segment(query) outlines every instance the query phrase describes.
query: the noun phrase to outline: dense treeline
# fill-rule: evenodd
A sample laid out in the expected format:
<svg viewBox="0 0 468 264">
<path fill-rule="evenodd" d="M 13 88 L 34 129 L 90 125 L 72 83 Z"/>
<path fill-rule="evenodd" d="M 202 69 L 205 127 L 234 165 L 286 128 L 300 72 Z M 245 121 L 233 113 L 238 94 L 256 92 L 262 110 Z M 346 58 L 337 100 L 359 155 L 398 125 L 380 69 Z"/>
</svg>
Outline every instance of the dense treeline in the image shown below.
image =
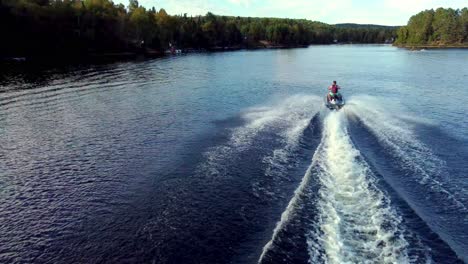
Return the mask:
<svg viewBox="0 0 468 264">
<path fill-rule="evenodd" d="M 448 9 L 440 8 L 434 11 L 433 9 L 423 11 L 411 17 L 407 25 L 398 29 L 396 44 L 401 45 L 457 45 L 468 44 L 468 8 L 460 9 L 462 10 L 449 8 Z"/>
<path fill-rule="evenodd" d="M 396 37 L 396 32 L 399 27 L 391 26 L 385 26 L 362 24 L 338 24 L 334 26 L 333 35 L 338 42 L 351 43 L 388 43 L 392 42 Z"/>
<path fill-rule="evenodd" d="M 206 49 L 224 47 L 256 47 L 264 45 L 295 46 L 339 42 L 382 43 L 396 36 L 395 28 L 379 27 L 334 26 L 318 22 L 306 20 L 266 18 L 250 18 L 219 16 L 209 13 L 204 16 L 190 17 L 186 15 L 168 15 L 164 9 L 156 10 L 155 8 L 147 9 L 139 4 L 137 0 L 130 0 L 128 6 L 118 5 L 108 0 L 0 0 L 0 30 L 3 37 L 0 43 L 0 56 L 25 56 L 43 54 L 67 54 L 67 56 L 79 56 L 90 53 L 106 53 L 130 51 L 163 51 L 172 45 L 184 49 Z"/>
</svg>

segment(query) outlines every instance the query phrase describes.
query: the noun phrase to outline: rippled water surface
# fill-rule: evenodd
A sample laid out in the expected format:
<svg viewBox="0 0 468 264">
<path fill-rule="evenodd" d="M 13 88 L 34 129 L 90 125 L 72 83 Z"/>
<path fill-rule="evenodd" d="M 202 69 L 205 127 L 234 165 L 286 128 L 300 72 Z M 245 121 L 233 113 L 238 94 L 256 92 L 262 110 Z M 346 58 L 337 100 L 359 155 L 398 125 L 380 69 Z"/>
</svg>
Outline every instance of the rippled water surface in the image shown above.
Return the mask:
<svg viewBox="0 0 468 264">
<path fill-rule="evenodd" d="M 460 263 L 468 261 L 468 121 L 468 104 L 468 54 L 467 50 L 442 50 L 410 51 L 389 46 L 314 46 L 304 49 L 248 51 L 183 55 L 159 59 L 108 64 L 61 67 L 5 67 L 0 74 L 0 263 L 398 263 Z M 337 80 L 348 103 L 340 112 L 331 112 L 323 107 L 323 94 L 332 80 Z"/>
</svg>

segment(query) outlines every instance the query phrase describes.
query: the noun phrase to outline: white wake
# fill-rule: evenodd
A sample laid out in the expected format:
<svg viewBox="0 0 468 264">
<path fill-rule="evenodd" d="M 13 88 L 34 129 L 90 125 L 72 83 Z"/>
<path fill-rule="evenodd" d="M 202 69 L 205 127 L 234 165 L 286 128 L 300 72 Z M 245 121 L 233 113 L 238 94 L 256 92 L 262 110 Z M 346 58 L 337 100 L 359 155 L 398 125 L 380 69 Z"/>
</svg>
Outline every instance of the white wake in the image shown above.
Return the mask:
<svg viewBox="0 0 468 264">
<path fill-rule="evenodd" d="M 401 219 L 391 207 L 389 199 L 375 186 L 376 179 L 352 142 L 348 134 L 345 115 L 342 111 L 329 113 L 324 122 L 324 133 L 322 143 L 314 156 L 314 161 L 319 169 L 316 176 L 321 184 L 318 203 L 319 219 L 315 229 L 308 236 L 310 263 L 316 263 L 320 258 L 328 263 L 402 263 L 407 262 L 407 242 L 404 238 L 400 228 Z"/>
<path fill-rule="evenodd" d="M 445 194 L 448 199 L 460 210 L 464 212 L 468 211 L 464 201 L 457 197 L 457 190 L 448 190 L 444 183 L 450 180 L 442 178 L 448 176 L 443 173 L 446 167 L 445 162 L 434 155 L 430 148 L 419 140 L 414 132 L 413 123 L 429 123 L 422 118 L 415 118 L 398 109 L 401 107 L 388 107 L 384 109 L 376 98 L 368 96 L 359 96 L 349 100 L 346 110 L 358 117 L 363 123 L 377 138 L 382 144 L 388 148 L 397 159 L 401 161 L 402 166 L 414 172 L 413 176 L 419 183 L 429 187 L 433 191 Z"/>
<path fill-rule="evenodd" d="M 317 204 L 319 215 L 314 227 L 307 235 L 308 250 L 310 257 L 309 263 L 401 263 L 408 262 L 407 249 L 408 244 L 404 237 L 400 228 L 401 219 L 391 207 L 389 199 L 375 186 L 375 177 L 352 143 L 347 131 L 346 118 L 343 112 L 332 112 L 324 120 L 323 138 L 313 157 L 312 163 L 302 180 L 276 226 L 271 239 L 264 247 L 258 263 L 261 263 L 272 248 L 274 243 L 278 238 L 279 232 L 284 229 L 297 210 L 301 208 L 300 203 L 310 202 L 305 194 L 307 187 L 312 179 L 319 181 L 321 186 L 318 196 Z"/>
<path fill-rule="evenodd" d="M 243 125 L 232 129 L 229 141 L 225 144 L 216 147 L 211 149 L 205 153 L 206 162 L 202 164 L 201 169 L 206 172 L 213 175 L 221 176 L 225 174 L 225 162 L 231 158 L 254 146 L 254 141 L 258 135 L 265 132 L 272 134 L 281 142 L 281 146 L 273 150 L 270 155 L 263 157 L 263 163 L 267 164 L 266 174 L 271 174 L 282 175 L 276 172 L 283 171 L 284 167 L 283 164 L 291 163 L 287 156 L 297 147 L 300 138 L 304 131 L 310 123 L 312 117 L 318 113 L 322 105 L 322 100 L 318 96 L 299 94 L 284 99 L 278 102 L 273 102 L 267 105 L 249 108 L 240 116 L 244 123 Z M 253 188 L 262 188 L 257 186 Z"/>
</svg>

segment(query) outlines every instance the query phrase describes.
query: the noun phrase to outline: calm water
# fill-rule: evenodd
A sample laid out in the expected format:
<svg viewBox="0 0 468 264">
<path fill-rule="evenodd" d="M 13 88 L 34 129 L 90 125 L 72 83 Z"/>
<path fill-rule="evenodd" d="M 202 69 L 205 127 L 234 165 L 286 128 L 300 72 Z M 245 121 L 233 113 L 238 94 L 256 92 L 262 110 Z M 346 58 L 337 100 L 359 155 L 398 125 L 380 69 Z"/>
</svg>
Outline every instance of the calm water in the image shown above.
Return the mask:
<svg viewBox="0 0 468 264">
<path fill-rule="evenodd" d="M 0 79 L 0 263 L 337 263 L 461 263 L 468 260 L 468 104 L 468 50 L 409 51 L 388 46 L 352 46 L 315 46 L 305 49 L 253 51 L 187 55 L 146 61 L 47 69 L 3 69 Z M 323 94 L 332 80 L 337 80 L 348 103 L 342 111 L 331 112 L 323 107 Z"/>
</svg>

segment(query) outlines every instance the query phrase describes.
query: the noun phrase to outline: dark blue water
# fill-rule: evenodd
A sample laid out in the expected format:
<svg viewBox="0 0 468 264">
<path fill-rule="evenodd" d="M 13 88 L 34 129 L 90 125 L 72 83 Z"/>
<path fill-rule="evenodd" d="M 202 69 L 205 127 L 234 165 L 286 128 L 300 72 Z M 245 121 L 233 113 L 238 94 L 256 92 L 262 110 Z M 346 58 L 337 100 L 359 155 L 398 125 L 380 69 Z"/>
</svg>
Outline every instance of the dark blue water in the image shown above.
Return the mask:
<svg viewBox="0 0 468 264">
<path fill-rule="evenodd" d="M 468 50 L 409 51 L 388 46 L 350 46 L 315 46 L 305 49 L 250 51 L 187 55 L 144 61 L 54 68 L 12 67 L 1 70 L 0 86 L 0 263 L 341 263 L 461 263 L 468 260 L 468 121 L 466 117 L 468 92 Z M 341 112 L 331 112 L 323 107 L 323 94 L 332 80 L 337 80 L 348 102 Z"/>
</svg>

